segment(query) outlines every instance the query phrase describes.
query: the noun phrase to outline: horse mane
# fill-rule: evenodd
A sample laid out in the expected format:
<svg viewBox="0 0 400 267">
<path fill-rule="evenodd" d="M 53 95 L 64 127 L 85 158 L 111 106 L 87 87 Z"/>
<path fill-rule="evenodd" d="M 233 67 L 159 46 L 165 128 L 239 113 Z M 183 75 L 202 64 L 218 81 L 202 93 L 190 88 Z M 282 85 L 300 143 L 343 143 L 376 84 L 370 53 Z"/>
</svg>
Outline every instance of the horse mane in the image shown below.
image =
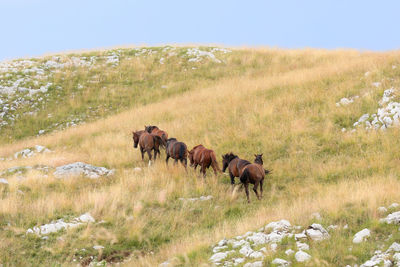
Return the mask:
<svg viewBox="0 0 400 267">
<path fill-rule="evenodd" d="M 150 126 L 145 126 L 145 131 L 148 131 L 146 132 L 150 133 L 154 130 L 152 129 L 159 129 L 157 126 L 153 125 L 148 125 Z"/>
<path fill-rule="evenodd" d="M 234 159 L 239 157 L 231 152 L 226 154 L 223 156 L 223 157 L 228 160 L 228 162 L 232 161 Z"/>
<path fill-rule="evenodd" d="M 170 138 L 166 140 L 167 142 L 172 141 L 177 141 L 177 139 L 172 137 L 173 138 Z"/>
<path fill-rule="evenodd" d="M 200 144 L 194 147 L 193 147 L 192 151 L 193 150 L 201 146 L 204 147 L 202 144 Z"/>
</svg>

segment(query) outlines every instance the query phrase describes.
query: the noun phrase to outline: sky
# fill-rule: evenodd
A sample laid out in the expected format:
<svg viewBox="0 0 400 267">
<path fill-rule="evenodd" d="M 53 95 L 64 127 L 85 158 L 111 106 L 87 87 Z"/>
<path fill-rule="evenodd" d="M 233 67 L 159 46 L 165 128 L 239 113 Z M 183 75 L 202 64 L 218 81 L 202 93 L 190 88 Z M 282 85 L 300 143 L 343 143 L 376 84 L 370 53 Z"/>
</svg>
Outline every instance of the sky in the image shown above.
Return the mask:
<svg viewBox="0 0 400 267">
<path fill-rule="evenodd" d="M 332 49 L 347 48 L 382 51 L 400 49 L 400 1 L 342 0 L 285 0 L 265 1 L 212 0 L 193 1 L 175 0 L 108 0 L 0 0 L 0 60 L 42 55 L 48 53 L 87 49 L 132 45 L 185 44 L 216 44 L 226 46 L 264 46 L 284 48 L 303 48 L 307 47 Z"/>
</svg>

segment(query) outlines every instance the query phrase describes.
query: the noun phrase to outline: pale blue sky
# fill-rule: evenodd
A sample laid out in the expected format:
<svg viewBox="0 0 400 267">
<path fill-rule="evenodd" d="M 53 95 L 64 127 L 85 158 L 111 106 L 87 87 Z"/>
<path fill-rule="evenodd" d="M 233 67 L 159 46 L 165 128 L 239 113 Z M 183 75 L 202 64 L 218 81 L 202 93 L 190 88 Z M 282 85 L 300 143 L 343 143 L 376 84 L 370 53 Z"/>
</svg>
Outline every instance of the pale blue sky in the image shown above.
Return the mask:
<svg viewBox="0 0 400 267">
<path fill-rule="evenodd" d="M 321 48 L 354 48 L 364 50 L 388 50 L 400 48 L 400 1 L 316 0 L 237 1 L 233 0 L 173 1 L 151 0 L 136 1 L 120 0 L 107 1 L 101 0 L 0 0 L 0 60 L 19 57 L 40 55 L 49 52 L 107 47 L 120 45 L 182 43 L 215 43 L 228 46 L 247 45 L 263 45 L 275 47 L 290 48 L 316 47 Z"/>
</svg>

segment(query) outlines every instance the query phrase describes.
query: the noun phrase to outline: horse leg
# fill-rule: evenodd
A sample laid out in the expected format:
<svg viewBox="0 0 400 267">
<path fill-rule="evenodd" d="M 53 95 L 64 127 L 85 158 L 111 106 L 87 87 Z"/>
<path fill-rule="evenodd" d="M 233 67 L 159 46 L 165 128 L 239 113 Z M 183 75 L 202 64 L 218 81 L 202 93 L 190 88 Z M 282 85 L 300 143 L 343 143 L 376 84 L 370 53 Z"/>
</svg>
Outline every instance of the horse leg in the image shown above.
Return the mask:
<svg viewBox="0 0 400 267">
<path fill-rule="evenodd" d="M 263 184 L 264 180 L 263 178 L 260 182 L 260 200 L 262 198 L 263 194 Z"/>
<path fill-rule="evenodd" d="M 255 193 L 257 197 L 257 199 L 261 200 L 260 199 L 257 189 L 259 184 L 259 182 L 256 182 L 254 185 L 253 190 Z"/>
<path fill-rule="evenodd" d="M 198 165 L 198 163 L 194 163 L 194 169 L 195 171 Z"/>
<path fill-rule="evenodd" d="M 151 161 L 152 160 L 151 149 L 148 149 L 146 150 L 149 157 L 149 161 Z"/>
<path fill-rule="evenodd" d="M 175 159 L 174 161 L 174 165 L 176 165 L 178 163 L 178 159 Z"/>
<path fill-rule="evenodd" d="M 234 179 L 234 175 L 229 171 L 230 181 L 231 179 L 231 185 L 234 185 L 235 183 Z"/>
<path fill-rule="evenodd" d="M 144 152 L 145 152 L 143 148 L 141 146 L 140 149 L 141 153 L 142 161 L 144 161 Z"/>
<path fill-rule="evenodd" d="M 167 152 L 166 160 L 166 164 L 168 167 L 168 161 L 170 157 Z"/>
<path fill-rule="evenodd" d="M 182 165 L 185 167 L 185 171 L 187 172 L 187 160 L 186 159 L 182 159 L 180 160 Z"/>
<path fill-rule="evenodd" d="M 206 169 L 207 169 L 205 165 L 203 164 L 202 168 L 203 178 L 207 177 L 206 176 Z"/>
<path fill-rule="evenodd" d="M 249 194 L 248 186 L 249 186 L 247 182 L 245 184 L 244 182 L 245 190 L 246 194 L 248 203 L 250 203 Z"/>
</svg>

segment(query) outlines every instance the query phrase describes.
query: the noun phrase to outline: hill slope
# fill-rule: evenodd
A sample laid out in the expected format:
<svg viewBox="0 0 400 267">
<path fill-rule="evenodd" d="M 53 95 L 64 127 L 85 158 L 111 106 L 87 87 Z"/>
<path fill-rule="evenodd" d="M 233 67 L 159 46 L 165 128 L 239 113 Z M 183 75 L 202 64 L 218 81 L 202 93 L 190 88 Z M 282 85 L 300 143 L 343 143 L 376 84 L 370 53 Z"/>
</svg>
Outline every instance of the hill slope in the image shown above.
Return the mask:
<svg viewBox="0 0 400 267">
<path fill-rule="evenodd" d="M 214 58 L 209 54 L 193 55 L 189 48 L 178 48 L 176 54 L 167 59 L 170 48 L 155 48 L 147 57 L 129 57 L 139 51 L 121 50 L 119 54 L 124 55 L 117 66 L 112 62 L 89 69 L 84 66 L 63 66 L 60 71 L 44 77 L 52 80 L 47 92 L 34 93 L 33 97 L 48 93 L 48 103 L 39 109 L 34 117 L 16 119 L 14 124 L 4 126 L 1 132 L 3 143 L 21 139 L 0 147 L 0 171 L 17 166 L 33 166 L 33 168 L 13 170 L 0 175 L 7 180 L 8 185 L 1 185 L 0 220 L 0 263 L 17 265 L 43 265 L 125 261 L 127 265 L 154 266 L 167 260 L 173 265 L 184 266 L 211 264 L 212 246 L 224 238 L 232 238 L 258 229 L 271 221 L 286 219 L 303 229 L 315 221 L 326 226 L 337 225 L 339 230 L 330 233 L 330 238 L 321 242 L 308 241 L 311 258 L 307 265 L 342 266 L 360 264 L 372 257 L 376 249 L 384 250 L 399 237 L 397 226 L 378 223 L 381 216 L 376 208 L 398 201 L 399 179 L 399 129 L 395 127 L 376 131 L 352 126 L 364 113 L 376 114 L 385 89 L 399 87 L 399 53 L 362 53 L 351 51 L 240 49 L 230 53 L 204 48 L 200 51 L 213 51 Z M 213 177 L 210 171 L 205 181 L 190 168 L 187 173 L 179 166 L 166 168 L 163 158 L 149 167 L 141 159 L 139 151 L 132 148 L 131 131 L 150 124 L 155 125 L 192 147 L 200 143 L 215 150 L 218 156 L 231 151 L 252 161 L 255 153 L 264 153 L 264 166 L 273 169 L 273 174 L 267 177 L 263 200 L 257 201 L 251 191 L 251 203 L 247 204 L 243 190 L 232 194 L 229 178 L 223 174 Z M 114 175 L 97 179 L 83 177 L 59 179 L 53 177 L 53 167 L 79 161 L 116 170 Z M 89 211 L 95 222 L 45 235 L 27 234 L 27 229 L 59 219 L 68 222 Z M 109 111 L 103 110 L 93 117 L 93 121 L 54 133 L 51 125 L 73 114 L 86 114 L 92 109 L 102 109 L 103 104 L 112 106 Z M 289 248 L 297 249 L 293 238 L 285 238 L 274 253 L 269 247 L 263 258 L 266 266 L 276 257 L 285 257 L 295 266 L 304 264 L 283 253 Z M 16 152 L 39 144 L 50 149 L 52 153 L 39 153 L 32 157 L 6 160 Z M 353 235 L 364 228 L 372 230 L 370 240 L 357 245 L 352 243 Z M 210 195 L 212 200 L 192 201 L 180 200 Z M 44 127 L 47 133 L 38 137 L 30 137 Z M 345 97 L 351 100 L 349 105 L 335 104 Z M 318 211 L 323 218 L 313 220 L 310 215 Z M 109 52 L 101 52 L 101 60 L 106 61 Z M 239 266 L 258 259 L 247 258 Z M 57 85 L 64 91 L 58 97 Z M 3 95 L 3 102 L 13 100 Z M 99 83 L 90 84 L 94 76 Z M 390 101 L 397 101 L 394 93 Z M 30 92 L 22 91 L 24 98 Z"/>
</svg>

